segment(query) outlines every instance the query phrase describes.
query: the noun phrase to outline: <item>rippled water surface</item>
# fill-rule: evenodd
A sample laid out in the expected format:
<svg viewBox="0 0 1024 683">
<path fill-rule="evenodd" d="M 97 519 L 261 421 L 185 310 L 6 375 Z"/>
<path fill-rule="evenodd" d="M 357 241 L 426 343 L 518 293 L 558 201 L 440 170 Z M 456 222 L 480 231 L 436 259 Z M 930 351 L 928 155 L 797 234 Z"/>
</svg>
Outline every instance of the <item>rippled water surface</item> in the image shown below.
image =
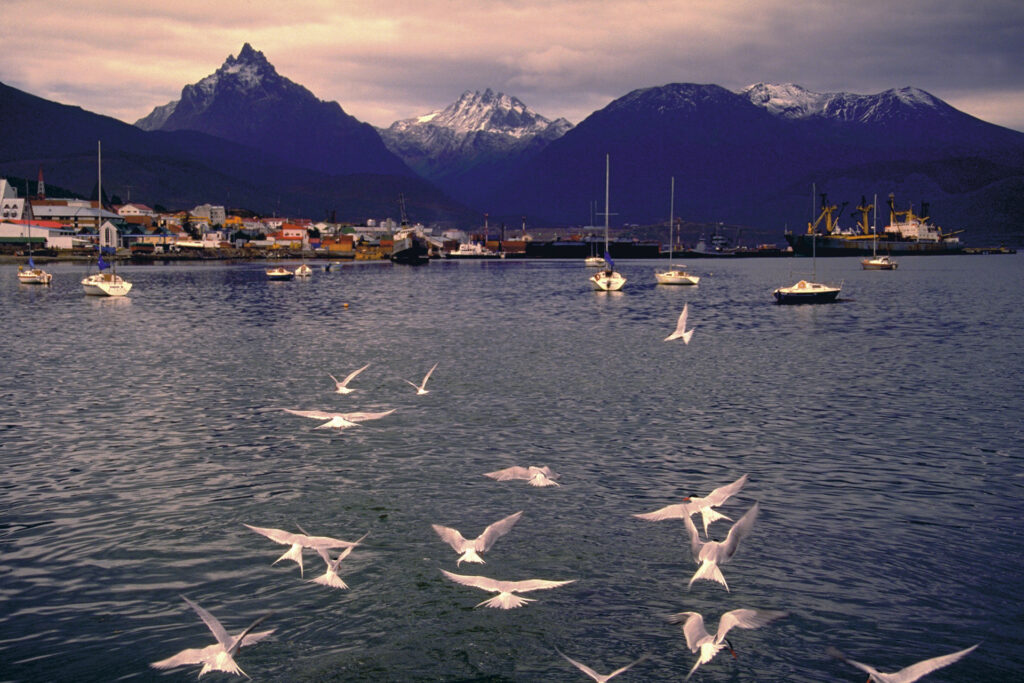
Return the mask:
<svg viewBox="0 0 1024 683">
<path fill-rule="evenodd" d="M 808 260 L 776 259 L 690 263 L 703 280 L 696 289 L 655 286 L 652 262 L 622 262 L 627 290 L 612 294 L 589 291 L 582 264 L 561 261 L 439 262 L 420 268 L 358 263 L 302 281 L 268 282 L 258 263 L 122 267 L 135 287 L 126 300 L 85 298 L 78 283 L 84 267 L 58 265 L 51 288 L 19 286 L 14 265 L 0 267 L 3 344 L 0 391 L 0 681 L 195 680 L 198 665 L 159 673 L 148 664 L 214 640 L 180 595 L 196 600 L 236 633 L 266 611 L 273 638 L 242 650 L 236 660 L 257 681 L 584 681 L 555 648 L 605 673 L 649 653 L 619 680 L 679 681 L 696 661 L 668 614 L 698 610 L 713 629 L 723 611 L 744 607 L 787 610 L 790 616 L 763 628 L 729 633 L 739 659 L 723 654 L 696 671 L 695 681 L 863 681 L 863 673 L 826 655 L 828 645 L 887 671 L 981 642 L 970 657 L 929 677 L 936 681 L 1019 681 L 1024 657 L 1024 479 L 1022 469 L 1024 257 L 904 257 L 897 272 L 864 272 L 855 258 L 818 260 L 819 279 L 844 280 L 843 301 L 830 306 L 774 306 L 770 291 L 810 273 Z M 732 482 L 746 472 L 751 481 L 720 510 L 735 519 L 760 500 L 761 516 L 724 572 L 731 591 L 708 581 L 686 586 L 695 568 L 681 521 L 647 522 L 631 517 Z M 340 566 L 347 592 L 308 582 L 325 569 L 320 557 L 306 550 L 304 579 L 293 562 L 272 563 L 286 548 L 248 530 L 243 523 L 352 539 L 370 535 Z M 576 580 L 563 587 L 525 595 L 537 601 L 517 610 L 473 609 L 490 594 L 448 581 L 440 569 L 503 579 Z M 432 532 L 432 522 L 470 535 L 520 509 L 524 516 L 485 556 L 487 564 L 455 566 L 456 554 Z M 338 432 L 284 410 L 396 410 L 391 416 Z M 563 486 L 538 488 L 481 476 L 510 465 L 550 465 Z M 693 342 L 663 342 L 688 302 Z M 368 363 L 350 395 L 335 394 L 332 380 Z M 402 380 L 418 381 L 437 362 L 425 396 Z M 721 540 L 730 522 L 710 527 Z"/>
</svg>

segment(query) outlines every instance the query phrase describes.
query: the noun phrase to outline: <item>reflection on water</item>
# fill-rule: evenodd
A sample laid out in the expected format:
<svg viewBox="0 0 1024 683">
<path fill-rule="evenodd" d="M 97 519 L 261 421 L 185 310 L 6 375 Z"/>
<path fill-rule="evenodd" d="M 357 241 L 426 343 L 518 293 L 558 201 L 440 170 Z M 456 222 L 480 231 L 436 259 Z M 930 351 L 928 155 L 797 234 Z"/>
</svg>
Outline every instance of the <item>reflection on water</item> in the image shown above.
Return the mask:
<svg viewBox="0 0 1024 683">
<path fill-rule="evenodd" d="M 510 261 L 435 263 L 419 268 L 356 262 L 302 281 L 268 282 L 262 263 L 123 267 L 134 287 L 129 298 L 85 297 L 79 267 L 56 265 L 51 288 L 18 287 L 14 267 L 0 267 L 5 350 L 0 370 L 0 679 L 30 681 L 192 678 L 198 666 L 160 674 L 146 665 L 213 638 L 179 595 L 203 604 L 234 634 L 267 610 L 274 638 L 241 651 L 238 662 L 261 680 L 567 680 L 580 676 L 553 648 L 607 671 L 649 652 L 624 680 L 679 680 L 695 661 L 667 614 L 693 609 L 714 625 L 722 612 L 742 607 L 788 610 L 791 616 L 764 628 L 730 633 L 740 659 L 718 657 L 697 675 L 737 681 L 855 680 L 859 672 L 824 655 L 829 644 L 886 670 L 984 642 L 966 661 L 932 676 L 937 680 L 1005 681 L 1018 674 L 1023 542 L 1015 531 L 1022 512 L 1020 350 L 1022 271 L 1017 256 L 907 258 L 898 271 L 861 271 L 858 259 L 819 259 L 818 271 L 845 282 L 841 306 L 776 306 L 770 291 L 791 279 L 794 263 L 784 259 L 690 264 L 700 287 L 657 287 L 648 261 L 617 264 L 629 281 L 622 292 L 594 293 L 581 263 Z M 701 580 L 686 588 L 695 568 L 679 521 L 647 522 L 631 517 L 729 483 L 745 472 L 751 482 L 721 510 L 735 520 L 759 500 L 762 514 L 725 572 L 731 591 Z M 243 523 L 366 541 L 338 569 L 350 590 L 334 590 L 309 582 L 324 571 L 322 559 L 307 550 L 303 577 L 293 562 L 271 563 L 287 549 L 246 529 Z M 518 610 L 473 609 L 485 595 L 445 579 L 440 569 L 501 579 L 575 579 Z M 524 516 L 477 565 L 461 565 L 429 525 L 451 526 L 470 534 L 521 509 Z M 336 432 L 285 409 L 346 412 L 396 409 L 393 415 Z M 562 486 L 539 488 L 482 475 L 512 465 L 550 465 Z M 663 342 L 687 302 L 694 336 L 689 346 Z M 346 395 L 335 394 L 333 380 L 369 362 Z M 425 396 L 408 386 L 438 361 Z M 713 523 L 711 536 L 724 539 L 730 522 Z"/>
</svg>

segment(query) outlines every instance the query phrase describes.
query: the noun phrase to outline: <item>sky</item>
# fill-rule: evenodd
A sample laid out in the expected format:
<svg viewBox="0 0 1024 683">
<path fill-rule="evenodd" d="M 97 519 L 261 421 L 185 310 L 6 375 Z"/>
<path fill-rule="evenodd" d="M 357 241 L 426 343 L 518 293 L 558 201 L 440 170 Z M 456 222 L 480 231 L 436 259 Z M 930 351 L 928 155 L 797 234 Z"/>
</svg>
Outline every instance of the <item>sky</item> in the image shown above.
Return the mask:
<svg viewBox="0 0 1024 683">
<path fill-rule="evenodd" d="M 179 98 L 182 87 L 210 75 L 247 42 L 263 53 L 283 76 L 309 89 L 318 99 L 338 102 L 348 114 L 379 127 L 446 107 L 466 91 L 493 89 L 519 98 L 534 111 L 549 118 L 564 117 L 575 123 L 634 89 L 676 83 L 713 83 L 736 91 L 754 83 L 795 83 L 816 92 L 875 93 L 908 85 L 923 89 L 960 110 L 990 122 L 1024 132 L 1024 0 L 412 0 L 160 0 L 0 0 L 0 82 L 41 97 L 133 123 L 157 107 Z"/>
</svg>

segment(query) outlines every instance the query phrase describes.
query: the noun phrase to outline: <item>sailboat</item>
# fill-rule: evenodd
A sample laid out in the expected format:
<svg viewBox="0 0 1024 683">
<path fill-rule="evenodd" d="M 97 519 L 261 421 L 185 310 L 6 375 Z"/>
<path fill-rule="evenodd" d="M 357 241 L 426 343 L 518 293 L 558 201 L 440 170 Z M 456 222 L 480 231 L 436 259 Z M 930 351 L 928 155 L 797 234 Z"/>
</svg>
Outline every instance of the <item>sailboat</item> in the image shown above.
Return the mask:
<svg viewBox="0 0 1024 683">
<path fill-rule="evenodd" d="M 863 270 L 895 270 L 898 266 L 898 262 L 891 259 L 889 255 L 877 255 L 877 245 L 878 241 L 876 225 L 877 211 L 877 194 L 874 199 L 874 210 L 872 230 L 874 238 L 873 242 L 872 257 L 861 261 Z"/>
<path fill-rule="evenodd" d="M 835 286 L 814 282 L 816 278 L 816 250 L 814 236 L 812 234 L 812 262 L 813 266 L 812 281 L 802 280 L 791 286 L 778 288 L 772 292 L 777 304 L 783 304 L 833 303 L 841 290 L 841 286 Z"/>
<path fill-rule="evenodd" d="M 50 285 L 52 278 L 52 274 L 36 266 L 33 259 L 32 252 L 31 225 L 28 225 L 29 248 L 28 269 L 19 266 L 17 275 L 20 283 L 25 284 L 37 284 Z"/>
<path fill-rule="evenodd" d="M 610 256 L 608 244 L 609 240 L 609 190 L 610 168 L 610 157 L 606 153 L 606 175 L 605 198 L 605 250 L 604 255 L 605 267 L 589 278 L 590 283 L 598 291 L 619 291 L 627 281 L 622 275 L 614 270 L 614 263 Z"/>
<path fill-rule="evenodd" d="M 656 271 L 655 276 L 658 284 L 679 285 L 698 285 L 700 278 L 698 276 L 690 274 L 685 271 L 685 266 L 681 269 L 675 269 L 672 264 L 673 246 L 674 202 L 674 176 L 671 180 L 670 219 L 669 250 L 669 260 L 668 269 L 664 271 Z"/>
<path fill-rule="evenodd" d="M 132 283 L 125 280 L 116 273 L 116 250 L 117 244 L 116 229 L 111 227 L 109 231 L 105 229 L 102 219 L 101 155 L 101 143 L 98 141 L 98 175 L 97 194 L 98 198 L 97 221 L 99 235 L 98 244 L 99 252 L 97 262 L 98 272 L 87 276 L 81 282 L 86 295 L 117 297 L 126 295 L 132 289 Z M 103 259 L 104 248 L 112 249 L 115 256 L 108 265 Z M 103 271 L 110 267 L 110 272 Z"/>
</svg>

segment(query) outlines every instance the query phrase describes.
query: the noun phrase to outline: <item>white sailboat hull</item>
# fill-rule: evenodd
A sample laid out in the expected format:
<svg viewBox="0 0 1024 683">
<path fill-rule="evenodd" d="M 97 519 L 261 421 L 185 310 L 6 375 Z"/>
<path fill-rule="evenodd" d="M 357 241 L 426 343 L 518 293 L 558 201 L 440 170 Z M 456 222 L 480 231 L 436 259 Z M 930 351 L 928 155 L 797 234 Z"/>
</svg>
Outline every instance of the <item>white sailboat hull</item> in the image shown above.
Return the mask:
<svg viewBox="0 0 1024 683">
<path fill-rule="evenodd" d="M 35 284 L 50 285 L 52 278 L 52 274 L 41 269 L 36 268 L 27 270 L 20 270 L 18 273 L 19 282 L 23 284 Z"/>
<path fill-rule="evenodd" d="M 86 295 L 115 297 L 127 295 L 132 288 L 132 284 L 114 273 L 98 273 L 86 277 L 81 282 Z"/>
<path fill-rule="evenodd" d="M 655 276 L 658 284 L 675 285 L 696 285 L 700 282 L 700 277 L 695 275 L 690 274 L 682 270 L 668 270 L 663 272 L 655 272 Z"/>
<path fill-rule="evenodd" d="M 626 282 L 626 278 L 617 272 L 613 271 L 601 271 L 591 277 L 590 281 L 595 290 L 604 291 L 617 291 L 621 289 Z"/>
</svg>

